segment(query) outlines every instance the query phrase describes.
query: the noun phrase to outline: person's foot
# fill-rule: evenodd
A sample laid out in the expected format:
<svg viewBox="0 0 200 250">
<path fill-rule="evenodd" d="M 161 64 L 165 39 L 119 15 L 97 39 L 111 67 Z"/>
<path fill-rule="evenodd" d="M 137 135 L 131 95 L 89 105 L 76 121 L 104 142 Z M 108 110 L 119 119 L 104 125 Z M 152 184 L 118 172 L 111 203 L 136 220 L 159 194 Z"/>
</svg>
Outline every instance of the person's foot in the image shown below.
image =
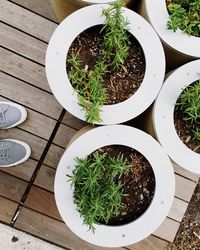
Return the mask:
<svg viewBox="0 0 200 250">
<path fill-rule="evenodd" d="M 17 140 L 9 139 L 2 139 L 4 140 L 0 140 L 0 167 L 9 167 L 17 165 L 25 161 L 30 157 L 31 151 L 31 150 L 28 144 L 25 143 Z"/>
<path fill-rule="evenodd" d="M 25 108 L 20 105 L 10 102 L 8 102 L 0 101 L 0 129 L 6 129 L 14 127 L 24 122 L 27 116 L 27 112 Z"/>
</svg>

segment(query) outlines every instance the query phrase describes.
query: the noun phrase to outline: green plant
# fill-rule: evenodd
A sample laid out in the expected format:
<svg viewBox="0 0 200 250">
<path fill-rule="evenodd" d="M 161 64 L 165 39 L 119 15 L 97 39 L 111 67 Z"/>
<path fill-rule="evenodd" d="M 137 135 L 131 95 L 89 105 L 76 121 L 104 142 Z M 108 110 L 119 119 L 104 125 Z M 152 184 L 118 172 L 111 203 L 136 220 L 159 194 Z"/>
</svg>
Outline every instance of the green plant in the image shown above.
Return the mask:
<svg viewBox="0 0 200 250">
<path fill-rule="evenodd" d="M 106 104 L 107 96 L 106 92 L 103 86 L 104 78 L 105 74 L 110 71 L 114 70 L 118 71 L 123 66 L 124 62 L 128 55 L 128 40 L 127 27 L 128 23 L 126 19 L 122 16 L 122 8 L 125 4 L 123 0 L 118 0 L 113 3 L 106 9 L 102 10 L 102 15 L 105 16 L 105 21 L 103 27 L 100 32 L 103 34 L 103 43 L 101 49 L 98 60 L 95 64 L 93 69 L 89 70 L 86 68 L 81 68 L 81 62 L 77 55 L 73 54 L 68 57 L 67 62 L 71 69 L 68 74 L 69 78 L 74 86 L 78 94 L 79 103 L 82 107 L 85 112 L 86 121 L 91 123 L 96 122 L 101 122 L 100 111 L 101 113 L 101 107 Z"/>
<path fill-rule="evenodd" d="M 190 121 L 192 125 L 194 134 L 193 139 L 198 140 L 200 141 L 200 80 L 198 81 L 197 81 L 193 84 L 185 88 L 179 97 L 176 104 L 176 108 L 182 112 L 184 114 L 185 118 L 186 119 Z"/>
<path fill-rule="evenodd" d="M 167 7 L 170 15 L 170 19 L 167 23 L 168 30 L 169 29 L 173 29 L 171 30 L 175 31 L 179 28 L 184 32 L 190 35 L 199 37 L 200 35 L 200 1 L 198 0 L 177 0 L 179 1 L 171 0 L 167 0 Z"/>
<path fill-rule="evenodd" d="M 82 158 L 76 158 L 76 165 L 72 176 L 68 176 L 74 188 L 73 195 L 74 201 L 80 214 L 83 218 L 84 223 L 88 226 L 90 230 L 94 231 L 94 224 L 100 221 L 104 221 L 107 223 L 111 217 L 118 216 L 120 212 L 123 207 L 122 201 L 122 197 L 127 195 L 123 193 L 123 186 L 120 181 L 120 177 L 133 166 L 127 164 L 127 161 L 122 154 L 118 155 L 116 158 L 112 158 L 105 154 L 100 154 L 96 151 L 89 156 Z"/>
</svg>

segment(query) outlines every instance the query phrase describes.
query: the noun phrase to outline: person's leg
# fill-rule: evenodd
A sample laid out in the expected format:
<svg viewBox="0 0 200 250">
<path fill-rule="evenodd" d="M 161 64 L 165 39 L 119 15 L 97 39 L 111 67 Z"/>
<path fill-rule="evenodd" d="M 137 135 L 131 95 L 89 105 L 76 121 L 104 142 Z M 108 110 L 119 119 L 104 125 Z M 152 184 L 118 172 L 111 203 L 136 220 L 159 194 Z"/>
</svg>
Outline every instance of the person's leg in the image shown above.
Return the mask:
<svg viewBox="0 0 200 250">
<path fill-rule="evenodd" d="M 30 157 L 31 151 L 29 145 L 23 142 L 17 140 L 11 139 L 4 139 L 0 140 L 0 167 L 9 167 L 17 165 L 25 161 Z M 25 108 L 20 105 L 10 102 L 1 102 L 0 100 L 0 129 L 6 129 L 14 127 L 24 122 L 27 116 L 27 112 Z"/>
</svg>

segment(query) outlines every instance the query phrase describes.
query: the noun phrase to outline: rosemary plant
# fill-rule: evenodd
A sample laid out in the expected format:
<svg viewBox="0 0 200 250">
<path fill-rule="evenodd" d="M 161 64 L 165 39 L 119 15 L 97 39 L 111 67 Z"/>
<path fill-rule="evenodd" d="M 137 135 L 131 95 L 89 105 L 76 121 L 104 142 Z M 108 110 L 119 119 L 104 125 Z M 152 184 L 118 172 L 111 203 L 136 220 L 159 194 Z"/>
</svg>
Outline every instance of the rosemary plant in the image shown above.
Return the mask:
<svg viewBox="0 0 200 250">
<path fill-rule="evenodd" d="M 118 216 L 120 212 L 123 207 L 122 201 L 122 197 L 127 195 L 123 193 L 123 186 L 120 182 L 120 178 L 126 171 L 130 170 L 131 166 L 127 164 L 126 160 L 122 154 L 117 156 L 116 158 L 112 158 L 104 154 L 100 154 L 96 151 L 89 156 L 85 158 L 76 158 L 76 165 L 72 176 L 68 176 L 71 182 L 74 187 L 73 197 L 78 210 L 83 218 L 84 224 L 86 224 L 94 233 L 94 224 L 104 220 L 107 224 L 111 217 Z"/>
<path fill-rule="evenodd" d="M 196 140 L 200 141 L 200 80 L 198 81 L 197 81 L 193 84 L 186 87 L 179 97 L 176 104 L 176 108 L 182 112 L 184 113 L 185 119 L 189 120 L 191 122 L 194 134 L 193 139 Z"/>
<path fill-rule="evenodd" d="M 173 29 L 171 30 L 175 31 L 179 28 L 184 32 L 190 35 L 199 37 L 200 35 L 200 1 L 198 0 L 166 0 L 167 4 L 167 7 L 170 15 L 170 19 L 167 24 L 168 29 Z"/>
<path fill-rule="evenodd" d="M 100 111 L 101 113 L 101 107 L 105 104 L 108 97 L 105 90 L 103 86 L 104 78 L 105 74 L 114 70 L 118 71 L 122 67 L 124 62 L 128 55 L 128 40 L 127 27 L 128 23 L 126 19 L 122 16 L 122 8 L 125 4 L 123 0 L 118 0 L 113 3 L 106 9 L 102 10 L 102 15 L 105 16 L 105 22 L 100 32 L 104 35 L 102 47 L 97 61 L 92 70 L 88 70 L 87 67 L 81 68 L 81 63 L 77 55 L 73 54 L 66 60 L 71 69 L 68 74 L 70 79 L 76 90 L 78 94 L 79 103 L 82 107 L 85 112 L 86 121 L 92 123 L 97 122 L 101 122 Z"/>
</svg>

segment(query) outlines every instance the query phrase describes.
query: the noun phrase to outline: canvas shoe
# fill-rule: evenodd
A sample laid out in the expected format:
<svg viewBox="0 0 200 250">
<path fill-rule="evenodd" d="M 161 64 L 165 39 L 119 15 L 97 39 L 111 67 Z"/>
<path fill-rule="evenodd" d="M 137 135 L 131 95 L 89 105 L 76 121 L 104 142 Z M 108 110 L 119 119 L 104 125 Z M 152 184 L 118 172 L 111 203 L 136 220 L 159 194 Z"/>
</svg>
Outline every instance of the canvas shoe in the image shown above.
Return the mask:
<svg viewBox="0 0 200 250">
<path fill-rule="evenodd" d="M 14 127 L 24 122 L 27 117 L 27 112 L 25 108 L 20 105 L 10 102 L 8 102 L 0 101 L 0 129 L 6 129 Z"/>
<path fill-rule="evenodd" d="M 17 140 L 11 139 L 2 139 L 4 140 L 0 140 L 0 167 L 9 167 L 17 165 L 25 161 L 30 157 L 31 151 L 31 150 L 28 144 L 25 143 Z"/>
</svg>

